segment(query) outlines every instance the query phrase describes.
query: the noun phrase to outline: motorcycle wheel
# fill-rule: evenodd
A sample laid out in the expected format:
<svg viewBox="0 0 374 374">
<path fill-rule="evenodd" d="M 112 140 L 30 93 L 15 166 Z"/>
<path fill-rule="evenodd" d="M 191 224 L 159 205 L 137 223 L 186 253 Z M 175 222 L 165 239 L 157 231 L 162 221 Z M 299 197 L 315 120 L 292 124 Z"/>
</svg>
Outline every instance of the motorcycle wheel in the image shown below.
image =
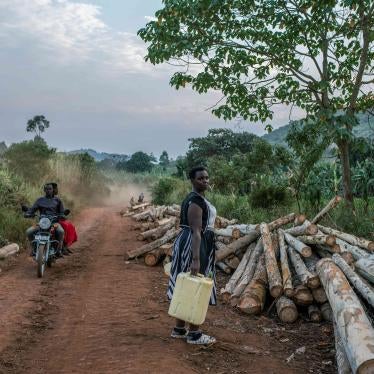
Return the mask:
<svg viewBox="0 0 374 374">
<path fill-rule="evenodd" d="M 46 263 L 49 268 L 53 267 L 52 266 L 53 260 L 51 257 L 50 255 Z"/>
<path fill-rule="evenodd" d="M 44 272 L 45 268 L 45 246 L 43 243 L 41 246 L 40 244 L 37 250 L 37 259 L 36 257 L 37 263 L 37 275 L 39 278 L 43 277 Z"/>
</svg>

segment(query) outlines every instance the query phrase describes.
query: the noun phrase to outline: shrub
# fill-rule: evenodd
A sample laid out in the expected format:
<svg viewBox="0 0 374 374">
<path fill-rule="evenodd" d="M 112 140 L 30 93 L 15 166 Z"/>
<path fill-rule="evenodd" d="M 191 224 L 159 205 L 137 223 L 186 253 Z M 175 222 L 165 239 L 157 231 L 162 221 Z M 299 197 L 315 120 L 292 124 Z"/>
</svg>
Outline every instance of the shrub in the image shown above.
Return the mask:
<svg viewBox="0 0 374 374">
<path fill-rule="evenodd" d="M 263 175 L 259 177 L 258 176 L 252 188 L 252 191 L 250 195 L 250 200 L 252 208 L 268 208 L 272 206 L 285 204 L 287 197 L 287 193 L 286 186 L 280 181 L 273 181 L 270 176 L 263 176 Z"/>
</svg>

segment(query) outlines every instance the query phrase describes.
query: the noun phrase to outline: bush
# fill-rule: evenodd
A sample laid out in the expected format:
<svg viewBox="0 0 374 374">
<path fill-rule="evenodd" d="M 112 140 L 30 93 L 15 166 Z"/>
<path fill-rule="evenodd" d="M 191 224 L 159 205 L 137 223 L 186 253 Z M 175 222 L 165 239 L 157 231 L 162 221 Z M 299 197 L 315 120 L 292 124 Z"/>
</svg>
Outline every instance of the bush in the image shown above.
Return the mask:
<svg viewBox="0 0 374 374">
<path fill-rule="evenodd" d="M 273 181 L 270 176 L 259 176 L 252 187 L 252 191 L 250 195 L 250 200 L 252 208 L 268 208 L 277 205 L 281 205 L 285 204 L 288 196 L 286 188 L 284 184 L 280 180 L 278 183 Z"/>
<path fill-rule="evenodd" d="M 180 204 L 185 197 L 191 189 L 189 182 L 180 180 L 180 179 L 172 177 L 165 177 L 159 179 L 151 188 L 152 197 L 153 203 L 161 205 L 176 204 Z"/>
</svg>

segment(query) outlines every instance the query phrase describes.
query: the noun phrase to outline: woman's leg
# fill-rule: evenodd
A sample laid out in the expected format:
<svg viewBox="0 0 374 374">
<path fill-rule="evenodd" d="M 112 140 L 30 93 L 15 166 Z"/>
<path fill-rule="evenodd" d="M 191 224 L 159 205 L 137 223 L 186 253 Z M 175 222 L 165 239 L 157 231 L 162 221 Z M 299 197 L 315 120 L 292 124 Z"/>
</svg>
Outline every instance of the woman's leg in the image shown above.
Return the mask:
<svg viewBox="0 0 374 374">
<path fill-rule="evenodd" d="M 185 327 L 185 321 L 178 319 L 176 319 L 175 327 L 173 329 L 171 335 L 174 338 L 186 338 L 187 336 L 187 331 Z"/>
</svg>

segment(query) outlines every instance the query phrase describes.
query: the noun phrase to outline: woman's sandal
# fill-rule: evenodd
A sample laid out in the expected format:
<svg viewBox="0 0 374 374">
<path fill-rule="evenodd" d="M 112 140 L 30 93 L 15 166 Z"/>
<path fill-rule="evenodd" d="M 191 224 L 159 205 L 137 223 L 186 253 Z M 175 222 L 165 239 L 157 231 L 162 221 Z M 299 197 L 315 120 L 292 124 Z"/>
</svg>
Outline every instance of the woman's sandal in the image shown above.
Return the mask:
<svg viewBox="0 0 374 374">
<path fill-rule="evenodd" d="M 201 332 L 192 332 L 194 333 L 189 332 L 187 335 L 187 342 L 188 344 L 203 345 L 210 345 L 216 343 L 216 339 L 215 338 L 208 335 L 204 334 Z"/>
<path fill-rule="evenodd" d="M 187 337 L 187 330 L 184 328 L 182 328 L 174 327 L 172 331 L 171 336 L 172 338 L 181 339 L 186 339 Z"/>
</svg>

